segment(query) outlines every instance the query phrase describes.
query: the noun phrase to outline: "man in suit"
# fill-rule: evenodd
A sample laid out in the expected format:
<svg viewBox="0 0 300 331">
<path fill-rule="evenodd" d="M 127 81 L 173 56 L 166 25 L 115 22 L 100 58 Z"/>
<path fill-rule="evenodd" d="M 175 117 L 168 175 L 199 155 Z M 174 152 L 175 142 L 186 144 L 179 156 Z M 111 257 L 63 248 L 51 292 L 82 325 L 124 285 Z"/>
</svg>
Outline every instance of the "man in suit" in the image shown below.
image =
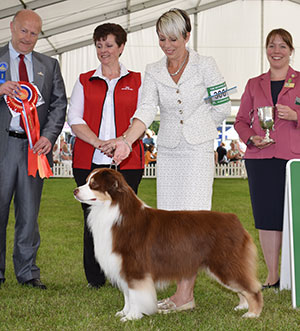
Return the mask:
<svg viewBox="0 0 300 331">
<path fill-rule="evenodd" d="M 38 172 L 35 177 L 28 174 L 28 139 L 20 121 L 20 116 L 13 116 L 6 102 L 6 96 L 13 98 L 18 96 L 20 87 L 18 81 L 23 80 L 19 66 L 23 54 L 28 81 L 37 87 L 42 97 L 42 103 L 36 107 L 40 125 L 40 139 L 33 145 L 33 152 L 46 155 L 51 167 L 52 163 L 52 147 L 61 131 L 64 123 L 67 104 L 64 85 L 58 62 L 52 58 L 33 51 L 42 27 L 42 21 L 39 15 L 30 10 L 20 10 L 14 17 L 10 25 L 12 40 L 5 46 L 0 49 L 1 84 L 0 89 L 0 286 L 5 282 L 6 230 L 8 221 L 10 204 L 14 195 L 15 219 L 15 237 L 13 259 L 15 272 L 18 282 L 24 285 L 42 289 L 47 289 L 40 279 L 40 270 L 36 264 L 36 257 L 40 242 L 40 237 L 38 225 L 38 215 L 43 184 Z"/>
</svg>

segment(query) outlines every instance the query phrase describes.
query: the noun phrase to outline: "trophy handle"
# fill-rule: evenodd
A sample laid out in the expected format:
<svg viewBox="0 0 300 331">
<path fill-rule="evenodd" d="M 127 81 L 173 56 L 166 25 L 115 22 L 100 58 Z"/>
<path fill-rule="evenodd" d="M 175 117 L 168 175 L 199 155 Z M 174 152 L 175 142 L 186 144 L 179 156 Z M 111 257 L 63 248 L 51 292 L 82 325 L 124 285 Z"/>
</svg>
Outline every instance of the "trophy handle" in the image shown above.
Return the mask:
<svg viewBox="0 0 300 331">
<path fill-rule="evenodd" d="M 250 128 L 252 128 L 254 120 L 254 109 L 251 109 L 249 113 L 250 123 Z"/>
</svg>

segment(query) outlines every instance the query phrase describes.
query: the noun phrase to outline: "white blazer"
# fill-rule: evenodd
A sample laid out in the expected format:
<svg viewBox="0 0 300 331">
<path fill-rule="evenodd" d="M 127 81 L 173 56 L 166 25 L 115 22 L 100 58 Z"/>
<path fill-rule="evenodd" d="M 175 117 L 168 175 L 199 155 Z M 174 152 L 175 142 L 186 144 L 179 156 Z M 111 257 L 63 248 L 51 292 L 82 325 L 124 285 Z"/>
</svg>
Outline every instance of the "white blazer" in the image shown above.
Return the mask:
<svg viewBox="0 0 300 331">
<path fill-rule="evenodd" d="M 218 69 L 214 59 L 211 57 L 201 56 L 193 50 L 189 49 L 189 60 L 183 73 L 177 85 L 172 79 L 167 69 L 167 60 L 166 56 L 159 61 L 155 63 L 147 65 L 143 85 L 140 103 L 133 117 L 140 119 L 148 128 L 154 119 L 159 106 L 160 112 L 160 127 L 157 139 L 157 144 L 169 148 L 174 148 L 179 144 L 182 134 L 189 144 L 199 144 L 218 137 L 216 127 L 231 114 L 231 103 L 229 102 L 214 106 L 210 103 L 205 103 L 204 98 L 208 96 L 207 88 L 223 83 L 224 79 Z"/>
</svg>

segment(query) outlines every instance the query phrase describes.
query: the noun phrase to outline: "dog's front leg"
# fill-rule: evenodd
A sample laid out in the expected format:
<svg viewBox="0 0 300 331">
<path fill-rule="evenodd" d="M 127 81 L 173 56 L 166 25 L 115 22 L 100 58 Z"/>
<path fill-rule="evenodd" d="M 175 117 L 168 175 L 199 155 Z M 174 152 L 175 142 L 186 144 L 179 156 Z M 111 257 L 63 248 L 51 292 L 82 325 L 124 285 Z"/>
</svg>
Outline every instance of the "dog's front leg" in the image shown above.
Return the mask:
<svg viewBox="0 0 300 331">
<path fill-rule="evenodd" d="M 140 294 L 139 292 L 135 290 L 129 289 L 129 291 L 127 301 L 127 306 L 129 309 L 127 313 L 123 315 L 123 316 L 121 319 L 122 322 L 127 322 L 125 321 L 132 320 L 141 319 L 143 316 L 143 314 L 139 305 L 139 300 L 137 300 L 137 296 L 138 298 Z M 125 307 L 126 305 L 126 299 L 125 301 Z"/>
<path fill-rule="evenodd" d="M 128 286 L 123 285 L 121 289 L 123 293 L 124 297 L 124 306 L 122 310 L 117 312 L 116 315 L 116 316 L 121 317 L 123 317 L 127 315 L 130 309 L 129 295 L 129 291 Z"/>
<path fill-rule="evenodd" d="M 157 301 L 156 292 L 152 278 L 149 276 L 141 280 L 136 281 L 132 282 L 131 286 L 132 286 L 129 290 L 129 310 L 128 314 L 121 319 L 121 321 L 133 320 L 142 318 L 144 314 L 149 315 L 153 314 L 157 312 Z"/>
</svg>

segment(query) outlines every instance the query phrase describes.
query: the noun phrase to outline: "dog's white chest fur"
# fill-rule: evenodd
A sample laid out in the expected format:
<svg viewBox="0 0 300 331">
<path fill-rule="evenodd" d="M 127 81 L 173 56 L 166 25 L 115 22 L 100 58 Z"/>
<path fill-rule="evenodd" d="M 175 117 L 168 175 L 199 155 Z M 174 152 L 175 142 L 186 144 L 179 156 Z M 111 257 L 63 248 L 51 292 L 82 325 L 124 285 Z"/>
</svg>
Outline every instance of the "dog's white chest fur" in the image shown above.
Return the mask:
<svg viewBox="0 0 300 331">
<path fill-rule="evenodd" d="M 118 206 L 111 206 L 111 201 L 105 201 L 98 205 L 91 206 L 90 211 L 87 222 L 93 235 L 94 240 L 94 244 L 95 256 L 101 267 L 111 282 L 120 285 L 120 272 L 121 268 L 122 260 L 120 256 L 112 252 L 112 226 L 120 219 L 120 214 Z"/>
</svg>

